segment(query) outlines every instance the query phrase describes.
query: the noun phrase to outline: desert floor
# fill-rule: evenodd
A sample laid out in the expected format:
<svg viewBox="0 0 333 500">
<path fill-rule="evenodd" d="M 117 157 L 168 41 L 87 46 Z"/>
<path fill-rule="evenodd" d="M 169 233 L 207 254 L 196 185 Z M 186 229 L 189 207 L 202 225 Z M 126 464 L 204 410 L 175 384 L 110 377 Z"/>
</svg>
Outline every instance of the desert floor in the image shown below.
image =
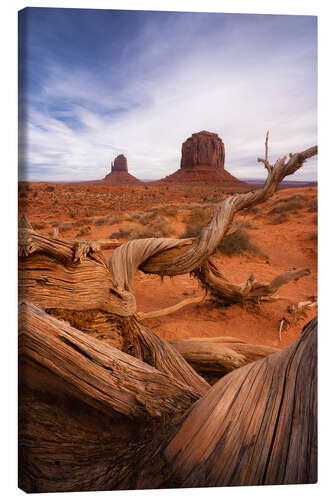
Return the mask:
<svg viewBox="0 0 333 500">
<path fill-rule="evenodd" d="M 294 341 L 300 333 L 303 326 L 317 314 L 317 307 L 303 308 L 291 312 L 289 307 L 317 296 L 317 187 L 312 187 L 280 189 L 268 202 L 238 214 L 229 232 L 240 231 L 246 240 L 245 244 L 235 241 L 232 247 L 223 251 L 218 250 L 212 258 L 227 278 L 236 283 L 244 282 L 252 273 L 257 280 L 268 282 L 284 271 L 301 268 L 310 268 L 311 274 L 297 281 L 284 286 L 277 292 L 281 299 L 252 306 L 233 305 L 225 307 L 207 300 L 195 305 L 190 305 L 174 313 L 159 318 L 142 320 L 162 337 L 168 339 L 197 337 L 233 336 L 252 343 L 283 347 Z M 86 184 L 19 183 L 19 213 L 25 213 L 37 231 L 65 239 L 82 239 L 97 240 L 110 238 L 125 241 L 130 238 L 156 236 L 174 237 L 193 236 L 208 222 L 218 202 L 232 194 L 232 190 L 223 190 L 210 186 L 166 186 L 155 184 L 148 184 L 140 186 L 110 186 Z M 135 289 L 139 311 L 147 312 L 171 306 L 187 298 L 205 294 L 194 277 L 186 275 L 163 279 L 137 271 Z M 278 336 L 281 319 L 285 319 L 281 343 Z M 105 251 L 105 257 L 109 256 L 112 251 Z"/>
</svg>

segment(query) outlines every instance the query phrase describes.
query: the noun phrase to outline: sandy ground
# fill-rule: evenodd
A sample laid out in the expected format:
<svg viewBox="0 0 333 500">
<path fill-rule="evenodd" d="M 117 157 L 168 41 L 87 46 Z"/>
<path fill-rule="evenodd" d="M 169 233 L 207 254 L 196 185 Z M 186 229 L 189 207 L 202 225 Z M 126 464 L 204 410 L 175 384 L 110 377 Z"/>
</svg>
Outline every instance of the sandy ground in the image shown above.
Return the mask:
<svg viewBox="0 0 333 500">
<path fill-rule="evenodd" d="M 226 308 L 206 300 L 202 303 L 188 306 L 175 313 L 155 319 L 144 320 L 145 324 L 150 325 L 162 338 L 171 339 L 198 337 L 234 336 L 252 343 L 284 347 L 292 342 L 299 336 L 301 329 L 317 312 L 316 307 L 303 310 L 301 317 L 295 317 L 287 312 L 287 307 L 317 295 L 317 234 L 316 211 L 313 206 L 317 198 L 317 187 L 281 189 L 269 202 L 258 207 L 258 213 L 238 214 L 237 219 L 249 221 L 252 227 L 247 229 L 251 239 L 267 257 L 247 253 L 230 257 L 217 252 L 213 259 L 227 278 L 236 283 L 244 282 L 252 273 L 258 281 L 270 281 L 284 271 L 306 267 L 312 271 L 310 275 L 282 287 L 277 294 L 284 298 L 270 303 L 264 302 L 254 307 L 231 306 Z M 20 213 L 25 212 L 32 221 L 46 224 L 40 231 L 47 234 L 52 232 L 51 222 L 55 220 L 75 223 L 78 219 L 114 214 L 122 217 L 136 210 L 146 210 L 154 207 L 175 205 L 179 207 L 177 216 L 167 218 L 171 227 L 170 236 L 180 236 L 185 230 L 184 214 L 189 213 L 188 204 L 215 203 L 227 195 L 212 187 L 169 186 L 168 188 L 156 186 L 123 187 L 68 185 L 54 185 L 54 191 L 46 191 L 47 184 L 42 183 L 20 185 Z M 163 279 L 138 271 L 135 280 L 135 291 L 139 311 L 147 312 L 171 306 L 189 297 L 203 295 L 196 279 L 186 275 Z M 87 220 L 86 224 L 91 228 L 88 235 L 78 237 L 78 228 L 72 228 L 60 234 L 63 239 L 83 238 L 95 240 L 108 238 L 121 227 L 128 225 L 128 221 L 123 219 L 111 225 L 96 226 Z M 278 199 L 296 196 L 302 196 L 301 207 L 287 214 L 287 220 L 278 224 L 272 224 L 273 215 L 268 214 Z M 282 332 L 282 342 L 279 341 L 279 326 L 282 318 L 288 319 L 291 324 Z M 27 192 L 27 196 L 21 196 L 22 192 Z M 111 254 L 105 251 L 106 258 Z"/>
</svg>

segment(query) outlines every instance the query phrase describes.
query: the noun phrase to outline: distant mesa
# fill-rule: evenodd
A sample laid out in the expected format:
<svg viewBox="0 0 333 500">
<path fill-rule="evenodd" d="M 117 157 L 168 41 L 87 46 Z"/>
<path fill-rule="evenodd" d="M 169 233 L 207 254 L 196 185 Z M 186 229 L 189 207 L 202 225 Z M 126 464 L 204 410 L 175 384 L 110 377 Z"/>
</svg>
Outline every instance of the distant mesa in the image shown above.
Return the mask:
<svg viewBox="0 0 333 500">
<path fill-rule="evenodd" d="M 111 172 L 104 177 L 103 181 L 105 182 L 114 185 L 142 184 L 140 180 L 128 173 L 128 169 L 127 158 L 123 154 L 119 154 L 111 164 Z"/>
<path fill-rule="evenodd" d="M 235 177 L 225 170 L 224 166 L 225 160 L 225 147 L 223 142 L 219 136 L 215 133 L 204 131 L 192 134 L 182 145 L 182 152 L 180 169 L 160 181 L 162 182 L 180 184 L 221 184 L 228 187 L 239 186 L 246 186 L 246 184 Z"/>
<path fill-rule="evenodd" d="M 182 144 L 181 169 L 194 167 L 200 165 L 209 166 L 224 169 L 225 153 L 225 149 L 224 144 L 217 134 L 205 131 L 201 131 L 200 133 L 195 133 Z"/>
</svg>

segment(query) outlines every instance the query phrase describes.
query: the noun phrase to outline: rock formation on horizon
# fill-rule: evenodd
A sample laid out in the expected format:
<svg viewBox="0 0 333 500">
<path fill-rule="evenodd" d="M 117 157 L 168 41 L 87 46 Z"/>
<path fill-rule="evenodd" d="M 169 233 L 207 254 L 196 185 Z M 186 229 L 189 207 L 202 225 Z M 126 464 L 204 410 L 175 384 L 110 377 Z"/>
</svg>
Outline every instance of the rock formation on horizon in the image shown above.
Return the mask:
<svg viewBox="0 0 333 500">
<path fill-rule="evenodd" d="M 246 186 L 246 184 L 235 177 L 225 170 L 224 166 L 225 158 L 225 146 L 218 134 L 206 131 L 202 131 L 191 135 L 182 145 L 182 153 L 180 169 L 163 179 L 162 182 L 181 184 L 222 184 L 229 187 L 238 186 Z"/>
<path fill-rule="evenodd" d="M 121 154 L 117 156 L 114 161 L 111 165 L 111 171 L 113 172 L 117 171 L 122 172 L 128 172 L 127 158 L 122 154 Z"/>
<path fill-rule="evenodd" d="M 102 180 L 105 182 L 116 185 L 139 184 L 141 184 L 141 181 L 132 175 L 128 173 L 128 169 L 127 158 L 123 154 L 119 154 L 111 164 L 111 172 Z"/>
<path fill-rule="evenodd" d="M 217 134 L 205 131 L 201 131 L 200 133 L 195 133 L 182 144 L 182 149 L 181 168 L 187 168 L 201 165 L 224 168 L 225 152 L 224 144 Z"/>
</svg>

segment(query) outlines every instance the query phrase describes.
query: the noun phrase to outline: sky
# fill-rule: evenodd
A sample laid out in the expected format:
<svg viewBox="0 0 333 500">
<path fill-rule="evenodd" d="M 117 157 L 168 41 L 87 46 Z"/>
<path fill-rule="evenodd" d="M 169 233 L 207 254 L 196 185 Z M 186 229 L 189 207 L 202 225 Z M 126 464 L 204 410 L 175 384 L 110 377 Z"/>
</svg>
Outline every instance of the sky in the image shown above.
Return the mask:
<svg viewBox="0 0 333 500">
<path fill-rule="evenodd" d="M 312 16 L 262 15 L 43 8 L 27 8 L 19 12 L 19 179 L 33 181 L 77 181 L 102 179 L 110 170 L 111 163 L 118 154 L 126 154 L 130 173 L 143 180 L 161 179 L 180 168 L 181 144 L 194 133 L 203 130 L 217 133 L 224 141 L 226 153 L 225 169 L 240 179 L 265 178 L 266 171 L 256 157 L 263 156 L 266 130 L 270 131 L 269 153 L 271 162 L 284 155 L 300 151 L 317 144 L 317 18 Z M 316 181 L 317 161 L 313 157 L 289 180 Z"/>
</svg>

